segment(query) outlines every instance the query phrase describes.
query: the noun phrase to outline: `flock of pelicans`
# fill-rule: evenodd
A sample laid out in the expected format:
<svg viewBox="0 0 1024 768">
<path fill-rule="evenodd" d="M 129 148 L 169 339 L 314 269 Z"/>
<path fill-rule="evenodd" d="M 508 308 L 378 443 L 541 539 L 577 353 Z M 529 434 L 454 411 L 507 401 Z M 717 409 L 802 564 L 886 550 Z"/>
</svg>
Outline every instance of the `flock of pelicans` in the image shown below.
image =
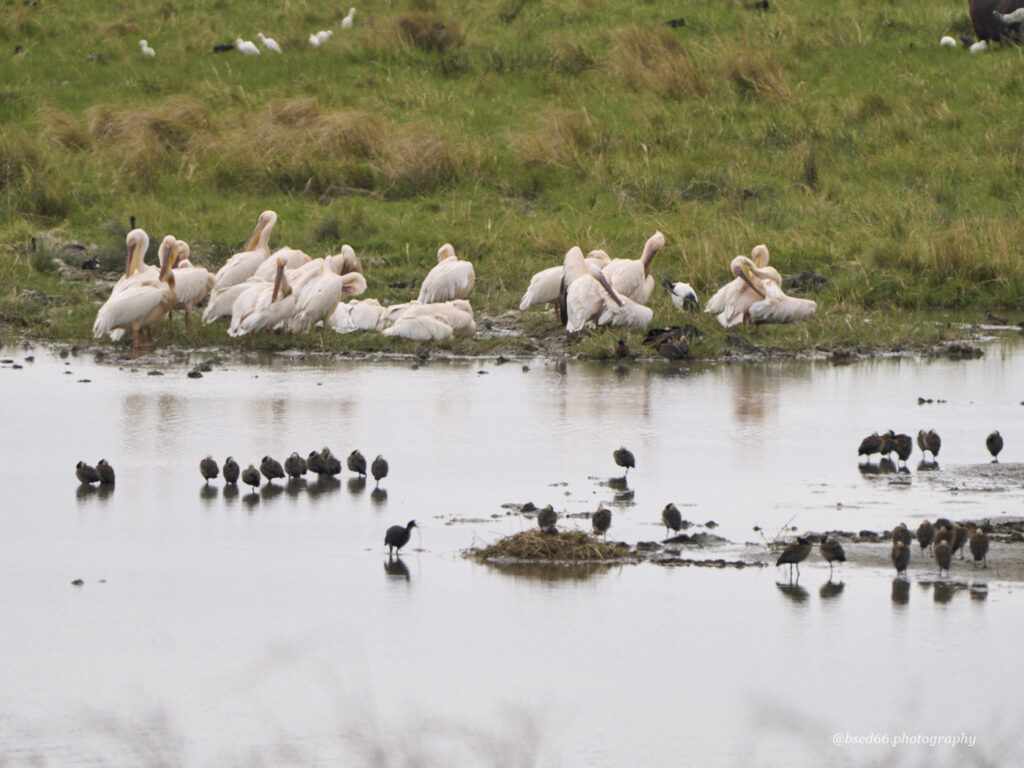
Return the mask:
<svg viewBox="0 0 1024 768">
<path fill-rule="evenodd" d="M 273 210 L 263 211 L 242 251 L 233 255 L 215 274 L 192 262 L 189 244 L 168 234 L 159 245 L 156 266 L 144 263 L 150 241 L 146 231 L 136 228 L 127 233 L 125 271 L 99 309 L 93 327 L 94 336 L 118 340 L 130 333 L 135 347 L 152 342 L 153 329 L 176 309 L 184 312 L 187 329 L 200 302 L 207 301 L 201 317 L 206 324 L 229 317 L 228 335 L 236 337 L 263 331 L 301 333 L 321 324 L 342 333 L 365 330 L 422 341 L 474 335 L 476 328 L 473 310 L 467 298 L 476 280 L 472 263 L 458 258 L 451 243 L 439 247 L 436 264 L 423 279 L 416 300 L 386 307 L 373 298 L 357 299 L 368 287 L 353 247 L 344 244 L 339 254 L 316 259 L 290 246 L 271 251 L 269 241 L 278 216 Z M 552 304 L 568 333 L 578 332 L 588 325 L 607 325 L 646 329 L 654 314 L 646 304 L 655 286 L 650 265 L 666 240 L 658 231 L 646 241 L 639 259 L 613 258 L 599 249 L 584 255 L 579 245 L 569 249 L 561 263 L 533 275 L 519 309 Z M 734 278 L 710 299 L 705 308 L 726 328 L 740 323 L 792 322 L 810 317 L 816 310 L 816 302 L 787 296 L 782 290 L 782 276 L 769 262 L 768 247 L 758 244 L 749 256 L 736 256 L 729 265 Z M 696 294 L 687 283 L 662 281 L 679 310 L 699 310 Z"/>
</svg>

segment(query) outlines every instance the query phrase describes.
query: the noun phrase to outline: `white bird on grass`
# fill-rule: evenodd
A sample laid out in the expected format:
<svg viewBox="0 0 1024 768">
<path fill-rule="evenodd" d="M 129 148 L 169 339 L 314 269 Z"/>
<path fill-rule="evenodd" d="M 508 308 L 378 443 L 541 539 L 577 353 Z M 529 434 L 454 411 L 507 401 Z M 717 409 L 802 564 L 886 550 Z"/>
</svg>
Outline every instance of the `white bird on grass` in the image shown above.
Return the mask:
<svg viewBox="0 0 1024 768">
<path fill-rule="evenodd" d="M 248 56 L 259 55 L 260 52 L 257 46 L 251 41 L 246 41 L 239 37 L 235 41 L 235 48 L 241 53 Z"/>
<path fill-rule="evenodd" d="M 342 298 L 357 296 L 365 292 L 367 286 L 365 278 L 359 272 L 350 272 L 340 276 L 331 270 L 326 260 L 321 274 L 306 283 L 296 300 L 296 304 L 288 324 L 289 331 L 293 333 L 302 333 L 322 321 L 326 321 L 335 310 Z"/>
<path fill-rule="evenodd" d="M 627 297 L 640 304 L 645 304 L 649 298 L 654 286 L 654 280 L 650 273 L 651 262 L 665 243 L 664 235 L 657 230 L 645 243 L 641 257 L 637 259 L 613 259 L 603 270 L 611 285 L 619 295 Z"/>
<path fill-rule="evenodd" d="M 173 281 L 176 303 L 167 317 L 172 318 L 173 309 L 183 310 L 185 314 L 186 331 L 190 328 L 190 316 L 195 307 L 212 289 L 215 280 L 214 275 L 204 268 L 193 265 L 190 260 L 190 247 L 185 241 L 176 240 L 168 256 L 172 262 Z"/>
<path fill-rule="evenodd" d="M 144 258 L 149 245 L 149 237 L 143 229 L 133 229 L 126 236 L 126 260 L 124 273 L 115 284 L 105 305 L 128 288 L 147 283 L 156 284 L 159 279 L 159 270 L 144 264 Z M 113 340 L 119 340 L 125 331 L 118 329 L 110 330 L 110 335 Z M 100 313 L 104 311 L 102 306 L 96 318 L 98 323 Z M 94 333 L 98 326 L 94 325 Z"/>
<path fill-rule="evenodd" d="M 688 283 L 682 282 L 672 282 L 667 279 L 663 279 L 662 284 L 668 292 L 672 303 L 681 311 L 699 311 L 699 303 L 695 291 Z"/>
<path fill-rule="evenodd" d="M 267 37 L 260 31 L 257 36 L 259 40 L 267 49 L 277 53 L 282 53 L 281 48 L 275 39 Z"/>
<path fill-rule="evenodd" d="M 393 325 L 383 330 L 383 335 L 400 337 L 420 341 L 441 341 L 451 338 L 453 334 L 453 328 L 442 317 L 434 315 L 420 315 L 411 317 L 402 317 Z"/>
<path fill-rule="evenodd" d="M 949 36 L 942 36 L 940 40 L 940 46 L 945 47 L 956 47 L 956 42 L 954 38 Z"/>
<path fill-rule="evenodd" d="M 425 304 L 415 301 L 406 304 L 388 308 L 382 322 L 387 328 L 404 319 L 410 319 L 418 317 L 431 317 L 440 319 L 450 326 L 454 336 L 470 337 L 475 333 L 476 325 L 472 308 L 469 301 L 461 299 L 445 302 L 438 302 Z"/>
<path fill-rule="evenodd" d="M 144 39 L 139 41 L 140 48 L 143 56 L 149 58 L 155 58 L 156 54 L 154 49 L 150 47 L 147 40 Z"/>
<path fill-rule="evenodd" d="M 274 282 L 252 282 L 238 297 L 234 303 L 231 313 L 232 319 L 228 332 L 229 336 L 236 337 L 264 330 L 272 331 L 286 323 L 294 310 L 295 297 L 285 275 L 285 261 L 282 257 L 277 262 Z"/>
<path fill-rule="evenodd" d="M 474 267 L 470 262 L 457 259 L 453 246 L 446 242 L 437 252 L 438 263 L 424 279 L 417 300 L 423 304 L 450 301 L 456 299 L 464 299 L 469 293 L 475 281 Z"/>
<path fill-rule="evenodd" d="M 322 30 L 309 36 L 309 43 L 315 47 L 319 47 L 328 41 L 333 36 L 333 30 Z"/>
<path fill-rule="evenodd" d="M 350 7 L 347 15 L 342 19 L 341 24 L 341 29 L 348 29 L 352 28 L 355 14 L 356 10 L 354 7 Z"/>
<path fill-rule="evenodd" d="M 750 320 L 748 312 L 753 304 L 765 298 L 763 282 L 774 282 L 781 287 L 781 275 L 772 267 L 758 268 L 750 258 L 743 256 L 737 256 L 730 262 L 730 271 L 737 277 L 718 292 L 713 299 L 719 298 L 719 294 L 725 291 L 721 298 L 721 310 L 716 316 L 723 327 L 730 327 Z M 710 301 L 706 312 L 712 311 Z"/>
<path fill-rule="evenodd" d="M 520 303 L 520 310 L 524 311 L 535 305 L 548 304 L 559 305 L 563 279 L 564 264 L 545 269 L 533 275 L 528 288 Z M 585 258 L 586 263 L 594 263 L 603 268 L 612 261 L 605 252 L 600 250 L 590 251 Z"/>
<path fill-rule="evenodd" d="M 278 258 L 284 258 L 286 263 L 286 270 L 294 270 L 313 260 L 304 251 L 287 247 L 282 247 L 272 253 L 269 258 L 263 261 L 252 276 L 259 280 L 269 282 L 275 279 Z"/>
<path fill-rule="evenodd" d="M 604 290 L 603 301 L 603 307 L 597 321 L 598 326 L 609 325 L 643 329 L 648 326 L 653 317 L 653 310 L 641 304 L 635 302 L 623 295 L 618 295 L 602 270 L 593 265 L 589 265 L 590 274 Z"/>
<path fill-rule="evenodd" d="M 744 290 L 749 290 L 747 283 L 741 277 L 737 276 L 730 282 L 720 288 L 707 303 L 704 312 L 720 316 L 725 311 L 727 304 L 731 305 Z M 771 269 L 777 282 L 781 283 L 782 278 L 777 271 L 769 267 L 769 252 L 765 244 L 759 244 L 752 249 L 750 257 L 756 267 L 763 269 Z M 729 265 L 732 272 L 735 259 Z M 720 322 L 725 322 L 719 317 Z"/>
<path fill-rule="evenodd" d="M 565 324 L 566 330 L 571 333 L 578 332 L 588 323 L 596 323 L 604 308 L 603 289 L 589 271 L 589 267 L 594 265 L 587 265 L 581 249 L 577 246 L 572 246 L 564 257 L 564 278 L 566 286 L 566 294 L 565 305 L 566 309 Z"/>
<path fill-rule="evenodd" d="M 152 327 L 162 320 L 176 301 L 173 286 L 173 276 L 170 269 L 170 260 L 166 260 L 159 272 L 159 280 L 156 284 L 144 283 L 131 285 L 110 298 L 99 310 L 93 327 L 94 337 L 99 338 L 106 332 L 113 339 L 119 339 L 124 332 L 131 330 L 134 350 L 140 346 L 139 331 L 147 332 L 151 344 L 152 340 Z"/>
<path fill-rule="evenodd" d="M 338 333 L 343 334 L 359 331 L 370 331 L 379 330 L 385 309 L 376 299 L 369 298 L 365 300 L 353 299 L 345 303 L 339 303 L 328 319 L 327 324 Z"/>
<path fill-rule="evenodd" d="M 969 51 L 973 53 L 979 52 L 983 52 L 988 50 L 988 44 L 987 40 L 980 40 L 975 42 L 969 46 Z"/>
<path fill-rule="evenodd" d="M 756 324 L 767 323 L 790 323 L 807 319 L 816 313 L 817 305 L 815 301 L 788 296 L 776 282 L 767 279 L 761 281 L 761 288 L 764 293 L 764 298 L 754 303 L 749 307 L 748 314 L 750 320 Z"/>
</svg>

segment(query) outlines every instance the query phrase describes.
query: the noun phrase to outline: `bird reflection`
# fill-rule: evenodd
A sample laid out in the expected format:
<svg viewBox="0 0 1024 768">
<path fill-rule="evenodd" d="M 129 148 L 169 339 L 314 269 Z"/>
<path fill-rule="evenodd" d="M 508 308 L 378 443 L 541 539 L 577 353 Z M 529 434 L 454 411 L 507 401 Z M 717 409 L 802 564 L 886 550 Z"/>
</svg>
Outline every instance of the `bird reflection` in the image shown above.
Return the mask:
<svg viewBox="0 0 1024 768">
<path fill-rule="evenodd" d="M 241 498 L 242 502 L 250 511 L 254 511 L 260 502 L 261 498 L 259 494 L 254 492 L 255 493 L 246 493 Z"/>
<path fill-rule="evenodd" d="M 284 492 L 284 486 L 276 485 L 271 482 L 269 482 L 261 487 L 259 493 L 262 498 L 266 500 L 270 500 Z"/>
<path fill-rule="evenodd" d="M 218 497 L 219 492 L 218 487 L 205 484 L 200 487 L 200 499 L 207 504 L 208 504 Z"/>
<path fill-rule="evenodd" d="M 388 493 L 386 489 L 376 487 L 370 494 L 372 502 L 376 505 L 382 505 L 387 501 Z"/>
<path fill-rule="evenodd" d="M 87 500 L 96 494 L 98 490 L 95 486 L 83 483 L 78 486 L 76 490 L 76 499 L 80 502 Z"/>
<path fill-rule="evenodd" d="M 972 584 L 969 591 L 970 596 L 972 600 L 985 601 L 988 596 L 988 588 L 987 583 L 979 583 L 977 584 Z"/>
<path fill-rule="evenodd" d="M 307 490 L 307 482 L 305 478 L 299 477 L 290 477 L 284 487 L 285 492 L 290 496 L 296 496 L 301 492 Z"/>
<path fill-rule="evenodd" d="M 897 577 L 892 580 L 892 587 L 891 596 L 892 602 L 901 605 L 905 605 L 909 603 L 910 587 L 910 582 L 903 578 Z"/>
<path fill-rule="evenodd" d="M 307 484 L 307 491 L 310 496 L 317 497 L 324 493 L 336 491 L 341 485 L 340 481 L 335 477 L 328 475 L 319 475 L 316 483 Z"/>
<path fill-rule="evenodd" d="M 872 475 L 891 474 L 897 472 L 896 464 L 890 459 L 886 458 L 882 458 L 877 465 L 869 462 L 858 464 L 858 469 L 862 475 Z"/>
<path fill-rule="evenodd" d="M 236 499 L 239 495 L 239 487 L 235 484 L 228 484 L 224 486 L 223 485 L 222 494 L 225 500 L 232 501 Z"/>
<path fill-rule="evenodd" d="M 410 581 L 410 574 L 408 568 L 400 557 L 390 557 L 384 563 L 384 568 L 389 577 L 403 578 L 406 581 Z"/>
<path fill-rule="evenodd" d="M 953 585 L 947 582 L 937 581 L 933 585 L 933 598 L 935 602 L 944 604 L 950 602 L 954 595 L 955 589 Z"/>
<path fill-rule="evenodd" d="M 784 584 L 776 581 L 777 588 L 788 598 L 797 603 L 802 603 L 807 601 L 809 597 L 808 591 L 803 587 L 796 583 L 792 583 Z"/>
<path fill-rule="evenodd" d="M 100 484 L 96 489 L 96 495 L 99 500 L 107 500 L 112 494 L 115 486 L 111 484 Z"/>
<path fill-rule="evenodd" d="M 366 484 L 366 477 L 363 475 L 357 475 L 349 478 L 347 482 L 347 487 L 349 492 L 355 495 L 361 494 L 365 490 Z"/>
<path fill-rule="evenodd" d="M 823 599 L 829 599 L 837 597 L 842 594 L 845 587 L 844 581 L 835 582 L 830 579 L 821 586 L 819 590 L 819 596 Z"/>
<path fill-rule="evenodd" d="M 628 490 L 628 484 L 626 476 L 616 477 L 607 479 L 607 485 L 614 490 L 623 492 Z"/>
<path fill-rule="evenodd" d="M 938 471 L 940 468 L 937 462 L 927 462 L 923 460 L 918 463 L 917 468 L 917 472 L 925 472 Z"/>
</svg>

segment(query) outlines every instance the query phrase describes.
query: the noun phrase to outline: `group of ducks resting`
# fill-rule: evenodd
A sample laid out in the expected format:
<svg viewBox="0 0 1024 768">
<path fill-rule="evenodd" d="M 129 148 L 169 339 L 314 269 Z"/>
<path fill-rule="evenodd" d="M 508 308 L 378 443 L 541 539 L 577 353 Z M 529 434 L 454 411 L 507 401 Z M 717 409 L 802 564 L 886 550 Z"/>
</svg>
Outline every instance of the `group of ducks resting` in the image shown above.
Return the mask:
<svg viewBox="0 0 1024 768">
<path fill-rule="evenodd" d="M 981 561 L 987 568 L 987 554 L 990 542 L 986 530 L 968 522 L 954 523 L 944 517 L 933 523 L 927 520 L 922 521 L 915 534 L 922 551 L 931 548 L 941 575 L 943 569 L 948 576 L 954 553 L 960 551 L 960 558 L 964 559 L 964 546 L 968 545 L 975 562 Z M 912 538 L 909 528 L 902 521 L 892 531 L 892 542 L 891 558 L 898 575 L 906 573 L 910 561 Z M 810 539 L 801 536 L 786 547 L 777 560 L 776 566 L 789 564 L 791 569 L 795 566 L 799 576 L 799 563 L 804 561 L 811 553 L 813 545 Z M 846 556 L 843 545 L 830 533 L 819 544 L 819 552 L 831 567 L 837 562 L 846 562 Z"/>
<path fill-rule="evenodd" d="M 206 483 L 218 477 L 222 471 L 225 482 L 236 485 L 240 478 L 255 491 L 261 485 L 261 474 L 270 484 L 276 479 L 298 480 L 311 471 L 321 477 L 334 477 L 342 472 L 342 463 L 327 446 L 320 451 L 312 451 L 305 460 L 295 451 L 282 463 L 269 456 L 263 456 L 258 470 L 253 463 L 243 470 L 231 455 L 224 461 L 223 468 L 219 467 L 215 459 L 208 455 L 200 461 L 200 471 Z M 367 476 L 367 461 L 358 449 L 352 451 L 345 462 L 349 470 L 363 477 Z M 370 471 L 377 484 L 388 475 L 389 467 L 387 460 L 378 455 L 370 465 Z"/>
<path fill-rule="evenodd" d="M 456 335 L 473 335 L 476 326 L 471 305 L 465 299 L 476 280 L 472 264 L 458 259 L 451 244 L 445 244 L 438 250 L 438 263 L 423 280 L 417 301 L 384 308 L 376 299 L 353 300 L 367 289 L 361 265 L 352 247 L 343 244 L 340 254 L 314 259 L 298 249 L 285 247 L 271 253 L 268 240 L 278 217 L 275 211 L 263 211 L 243 251 L 233 255 L 215 274 L 191 263 L 189 244 L 171 235 L 165 236 L 158 250 L 159 267 L 144 264 L 150 237 L 141 229 L 132 229 L 126 237 L 127 250 L 125 271 L 98 312 L 92 329 L 96 338 L 106 334 L 116 341 L 130 331 L 135 348 L 143 341 L 152 342 L 152 329 L 177 308 L 185 313 L 186 327 L 190 326 L 192 311 L 209 296 L 202 318 L 207 323 L 230 317 L 228 334 L 235 337 L 262 331 L 284 330 L 300 334 L 322 322 L 342 334 L 358 330 L 380 330 L 385 334 L 421 340 L 441 340 Z"/>
<path fill-rule="evenodd" d="M 475 282 L 473 263 L 457 258 L 453 245 L 446 243 L 437 251 L 437 263 L 424 278 L 416 301 L 385 307 L 375 299 L 357 299 L 368 287 L 353 247 L 345 244 L 339 254 L 317 259 L 289 246 L 270 252 L 269 239 L 278 217 L 274 210 L 263 211 L 242 251 L 233 255 L 215 274 L 192 262 L 189 243 L 167 234 L 159 245 L 157 266 L 144 263 L 150 237 L 140 228 L 127 233 L 125 271 L 98 312 L 92 329 L 97 339 L 107 334 L 116 341 L 131 332 L 134 347 L 152 342 L 153 328 L 177 309 L 183 311 L 188 329 L 194 309 L 208 297 L 201 319 L 207 323 L 230 317 L 228 335 L 235 337 L 267 330 L 301 333 L 321 323 L 341 333 L 364 330 L 423 341 L 474 335 L 477 326 L 467 297 Z M 539 304 L 554 304 L 566 330 L 575 333 L 588 324 L 646 328 L 654 314 L 646 304 L 654 288 L 651 263 L 666 240 L 658 231 L 646 241 L 640 259 L 613 259 L 599 249 L 584 256 L 579 246 L 572 246 L 560 264 L 535 274 L 519 306 L 522 311 Z M 713 296 L 706 307 L 726 327 L 741 323 L 790 322 L 810 317 L 817 309 L 814 301 L 789 297 L 782 290 L 781 274 L 768 264 L 768 247 L 758 244 L 749 256 L 736 256 L 729 265 L 734 278 Z M 687 283 L 662 281 L 679 310 L 699 310 L 696 294 Z"/>
<path fill-rule="evenodd" d="M 872 454 L 889 457 L 895 452 L 899 460 L 905 464 L 913 451 L 913 439 L 908 435 L 895 433 L 891 429 L 881 434 L 876 432 L 864 438 L 858 449 L 858 455 L 868 456 L 869 461 Z M 928 452 L 932 453 L 932 462 L 937 462 L 937 455 L 941 447 L 941 437 L 933 430 L 919 430 L 916 440 L 917 444 L 925 460 Z M 1004 444 L 1001 434 L 996 429 L 986 437 L 986 447 L 996 463 Z"/>
</svg>

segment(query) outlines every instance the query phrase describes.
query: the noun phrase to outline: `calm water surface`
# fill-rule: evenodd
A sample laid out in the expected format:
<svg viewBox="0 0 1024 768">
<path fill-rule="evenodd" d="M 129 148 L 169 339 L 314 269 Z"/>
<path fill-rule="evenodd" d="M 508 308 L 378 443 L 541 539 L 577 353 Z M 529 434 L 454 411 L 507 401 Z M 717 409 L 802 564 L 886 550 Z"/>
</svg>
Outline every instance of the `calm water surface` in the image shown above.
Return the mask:
<svg viewBox="0 0 1024 768">
<path fill-rule="evenodd" d="M 187 365 L 119 367 L 39 348 L 1 351 L 24 367 L 0 366 L 4 427 L 0 464 L 5 490 L 0 517 L 0 765 L 409 765 L 876 765 L 1011 765 L 1024 759 L 1015 686 L 1024 671 L 1017 648 L 1024 617 L 1020 586 L 989 572 L 954 567 L 955 589 L 935 583 L 932 567 L 912 562 L 909 585 L 882 571 L 848 565 L 835 584 L 815 553 L 792 589 L 783 571 L 627 566 L 581 572 L 569 579 L 476 565 L 459 552 L 532 525 L 502 504 L 530 501 L 573 515 L 614 503 L 613 537 L 630 542 L 661 539 L 660 509 L 673 500 L 691 521 L 717 521 L 716 533 L 738 543 L 772 537 L 788 523 L 802 530 L 888 528 L 900 520 L 1021 515 L 1021 482 L 975 477 L 969 470 L 989 462 L 983 439 L 995 427 L 1006 437 L 1003 465 L 1024 461 L 1024 347 L 1015 339 L 992 343 L 979 361 L 882 360 L 838 367 L 827 364 L 729 365 L 683 375 L 659 364 L 616 370 L 591 364 L 517 363 L 321 363 L 278 359 L 261 365 L 227 364 L 198 379 L 186 378 Z M 345 471 L 338 486 L 226 495 L 219 480 L 204 489 L 197 463 L 207 453 L 248 463 L 326 446 L 343 458 L 352 448 L 388 457 L 392 471 L 377 493 Z M 871 476 L 859 471 L 855 447 L 866 433 L 890 428 L 911 433 L 931 426 L 942 434 L 941 470 L 900 474 Z M 106 457 L 119 476 L 112 493 L 79 490 L 73 465 Z M 833 745 L 839 737 L 967 737 L 972 746 Z M 421 524 L 399 561 L 388 562 L 383 530 L 414 518 Z M 620 474 L 610 455 L 621 444 L 635 451 L 628 500 L 606 483 Z M 918 406 L 919 395 L 947 401 Z"/>
</svg>

